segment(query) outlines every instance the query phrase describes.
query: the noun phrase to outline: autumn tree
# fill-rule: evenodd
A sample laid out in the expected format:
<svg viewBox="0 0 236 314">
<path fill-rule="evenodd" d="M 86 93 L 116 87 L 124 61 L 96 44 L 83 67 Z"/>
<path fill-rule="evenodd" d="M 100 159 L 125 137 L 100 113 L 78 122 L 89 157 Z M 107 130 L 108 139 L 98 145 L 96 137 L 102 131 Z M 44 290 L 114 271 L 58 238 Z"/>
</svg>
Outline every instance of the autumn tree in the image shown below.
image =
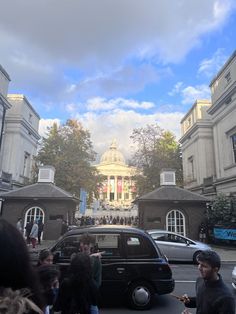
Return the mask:
<svg viewBox="0 0 236 314">
<path fill-rule="evenodd" d="M 55 175 L 55 182 L 58 186 L 79 197 L 80 193 L 80 188 L 84 188 L 89 194 L 91 199 L 91 197 L 94 192 L 97 197 L 98 185 L 101 180 L 95 167 L 90 164 L 95 160 L 96 154 L 93 148 L 89 131 L 84 129 L 81 124 L 76 120 L 68 120 L 65 124 L 59 127 L 55 124 L 49 129 L 48 136 L 43 139 L 41 148 L 36 158 L 36 165 L 50 165 L 54 166 L 56 170 Z"/>
<path fill-rule="evenodd" d="M 132 157 L 132 161 L 131 163 L 139 169 L 140 173 L 136 175 L 136 185 L 138 194 L 141 195 L 152 190 L 160 185 L 160 173 L 163 168 L 171 168 L 176 170 L 176 180 L 178 185 L 182 185 L 182 161 L 180 147 L 173 134 L 169 131 L 164 131 L 156 124 L 154 125 L 148 125 L 143 128 L 134 129 L 131 138 L 136 148 L 136 151 Z"/>
</svg>

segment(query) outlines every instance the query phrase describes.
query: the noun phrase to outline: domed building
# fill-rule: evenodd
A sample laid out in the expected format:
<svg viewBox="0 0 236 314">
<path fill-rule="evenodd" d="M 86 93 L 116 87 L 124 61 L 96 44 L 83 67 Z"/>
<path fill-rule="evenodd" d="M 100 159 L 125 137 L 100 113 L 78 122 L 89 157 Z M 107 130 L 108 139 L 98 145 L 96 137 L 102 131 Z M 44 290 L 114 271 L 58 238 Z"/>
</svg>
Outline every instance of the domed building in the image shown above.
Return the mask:
<svg viewBox="0 0 236 314">
<path fill-rule="evenodd" d="M 103 175 L 104 179 L 99 191 L 99 198 L 103 203 L 112 207 L 125 208 L 131 206 L 131 202 L 135 199 L 136 195 L 136 191 L 135 184 L 133 177 L 135 174 L 137 168 L 129 166 L 125 163 L 125 159 L 122 153 L 117 149 L 117 145 L 116 140 L 113 140 L 109 148 L 101 157 L 100 163 L 96 166 L 97 170 Z"/>
</svg>

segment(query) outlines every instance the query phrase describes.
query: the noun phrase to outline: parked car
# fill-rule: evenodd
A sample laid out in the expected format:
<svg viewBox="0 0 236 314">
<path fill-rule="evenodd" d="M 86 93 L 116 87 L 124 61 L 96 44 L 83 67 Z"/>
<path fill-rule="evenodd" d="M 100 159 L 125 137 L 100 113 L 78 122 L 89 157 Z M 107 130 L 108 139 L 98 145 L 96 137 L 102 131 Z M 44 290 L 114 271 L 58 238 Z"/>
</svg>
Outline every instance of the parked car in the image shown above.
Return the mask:
<svg viewBox="0 0 236 314">
<path fill-rule="evenodd" d="M 63 276 L 67 270 L 70 260 L 72 254 L 79 251 L 80 236 L 84 233 L 89 233 L 94 235 L 98 250 L 104 252 L 101 257 L 102 267 L 102 284 L 100 290 L 102 299 L 106 300 L 111 296 L 125 296 L 131 308 L 144 310 L 150 308 L 154 294 L 164 294 L 171 293 L 174 288 L 174 282 L 171 269 L 165 257 L 149 234 L 142 230 L 126 226 L 108 225 L 103 226 L 93 226 L 74 229 L 68 232 L 54 245 L 50 248 L 55 257 L 55 263 L 59 265 Z"/>
<path fill-rule="evenodd" d="M 155 241 L 158 246 L 167 257 L 171 261 L 192 261 L 197 264 L 197 257 L 200 252 L 206 250 L 211 250 L 210 246 L 204 243 L 193 240 L 186 237 L 173 232 L 168 231 L 164 230 L 148 230 L 148 232 Z"/>
<path fill-rule="evenodd" d="M 235 266 L 232 272 L 232 286 L 234 289 L 235 291 L 236 289 L 236 266 Z"/>
</svg>

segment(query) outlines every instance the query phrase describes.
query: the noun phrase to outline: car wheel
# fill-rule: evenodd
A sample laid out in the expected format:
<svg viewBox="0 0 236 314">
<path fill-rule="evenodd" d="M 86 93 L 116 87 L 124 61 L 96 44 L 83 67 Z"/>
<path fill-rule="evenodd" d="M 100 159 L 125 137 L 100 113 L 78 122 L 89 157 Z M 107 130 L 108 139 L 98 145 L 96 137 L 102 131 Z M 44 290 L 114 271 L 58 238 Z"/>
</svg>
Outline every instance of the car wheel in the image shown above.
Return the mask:
<svg viewBox="0 0 236 314">
<path fill-rule="evenodd" d="M 152 286 L 148 283 L 143 281 L 138 281 L 140 282 L 136 282 L 132 283 L 128 290 L 127 300 L 129 304 L 130 307 L 137 310 L 147 310 L 151 308 L 152 304 L 153 297 L 154 291 Z"/>
<path fill-rule="evenodd" d="M 198 264 L 197 258 L 198 256 L 201 252 L 202 251 L 196 251 L 193 256 L 193 262 L 194 264 Z"/>
</svg>

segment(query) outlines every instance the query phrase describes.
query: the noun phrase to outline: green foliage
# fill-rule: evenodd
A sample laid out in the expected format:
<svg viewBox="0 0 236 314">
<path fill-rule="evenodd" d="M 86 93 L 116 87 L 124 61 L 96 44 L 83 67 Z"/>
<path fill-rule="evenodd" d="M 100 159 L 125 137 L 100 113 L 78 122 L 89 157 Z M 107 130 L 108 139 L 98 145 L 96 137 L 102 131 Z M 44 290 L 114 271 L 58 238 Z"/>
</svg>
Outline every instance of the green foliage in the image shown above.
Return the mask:
<svg viewBox="0 0 236 314">
<path fill-rule="evenodd" d="M 207 209 L 207 216 L 209 223 L 214 225 L 217 224 L 225 226 L 231 223 L 232 222 L 236 222 L 236 200 L 225 195 L 226 194 L 220 193 L 216 198 L 211 205 Z"/>
<path fill-rule="evenodd" d="M 169 131 L 164 131 L 157 125 L 147 125 L 146 127 L 133 130 L 132 139 L 137 148 L 132 159 L 132 164 L 141 170 L 142 175 L 138 174 L 135 176 L 138 194 L 141 195 L 152 190 L 160 185 L 160 173 L 163 168 L 170 168 L 176 170 L 176 180 L 178 185 L 182 185 L 182 161 L 180 147 L 173 134 Z"/>
<path fill-rule="evenodd" d="M 91 199 L 92 193 L 97 194 L 97 186 L 101 180 L 95 167 L 91 166 L 91 162 L 95 161 L 96 154 L 93 150 L 89 132 L 83 128 L 79 122 L 75 120 L 68 120 L 65 125 L 59 127 L 55 123 L 49 130 L 48 137 L 43 138 L 42 146 L 36 158 L 36 165 L 50 165 L 54 166 L 56 170 L 55 175 L 55 182 L 58 186 L 79 197 L 80 193 L 80 188 L 83 188 L 88 191 Z"/>
</svg>

